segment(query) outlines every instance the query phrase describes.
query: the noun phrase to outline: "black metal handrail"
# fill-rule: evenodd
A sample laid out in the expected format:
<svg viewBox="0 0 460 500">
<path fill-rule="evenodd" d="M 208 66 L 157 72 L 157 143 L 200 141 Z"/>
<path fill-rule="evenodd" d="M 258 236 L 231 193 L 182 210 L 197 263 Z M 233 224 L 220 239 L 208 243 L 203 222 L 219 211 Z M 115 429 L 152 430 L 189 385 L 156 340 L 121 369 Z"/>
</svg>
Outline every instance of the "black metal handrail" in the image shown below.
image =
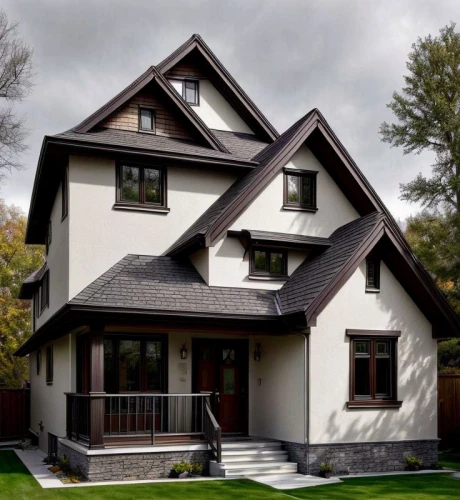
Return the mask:
<svg viewBox="0 0 460 500">
<path fill-rule="evenodd" d="M 209 444 L 213 453 L 216 459 L 217 463 L 221 463 L 222 438 L 221 428 L 217 422 L 212 412 L 209 397 L 207 397 L 205 401 L 204 428 L 204 435 Z"/>
</svg>

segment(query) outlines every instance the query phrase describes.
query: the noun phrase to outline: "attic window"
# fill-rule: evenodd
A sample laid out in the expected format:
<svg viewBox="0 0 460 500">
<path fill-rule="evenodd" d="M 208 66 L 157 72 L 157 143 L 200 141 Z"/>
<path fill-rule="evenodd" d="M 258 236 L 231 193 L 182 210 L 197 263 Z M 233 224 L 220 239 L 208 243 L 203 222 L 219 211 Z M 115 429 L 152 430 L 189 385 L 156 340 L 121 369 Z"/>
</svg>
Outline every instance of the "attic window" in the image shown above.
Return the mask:
<svg viewBox="0 0 460 500">
<path fill-rule="evenodd" d="M 199 105 L 199 84 L 197 80 L 184 80 L 182 90 L 182 97 L 188 104 L 193 105 Z"/>
<path fill-rule="evenodd" d="M 380 292 L 380 260 L 373 258 L 368 258 L 366 261 L 366 291 L 373 292 Z"/>
<path fill-rule="evenodd" d="M 147 132 L 155 133 L 155 114 L 153 109 L 145 108 L 139 108 L 139 130 Z"/>
<path fill-rule="evenodd" d="M 316 180 L 317 172 L 294 169 L 285 169 L 284 203 L 284 208 L 289 209 L 311 211 L 317 211 L 316 188 Z"/>
</svg>

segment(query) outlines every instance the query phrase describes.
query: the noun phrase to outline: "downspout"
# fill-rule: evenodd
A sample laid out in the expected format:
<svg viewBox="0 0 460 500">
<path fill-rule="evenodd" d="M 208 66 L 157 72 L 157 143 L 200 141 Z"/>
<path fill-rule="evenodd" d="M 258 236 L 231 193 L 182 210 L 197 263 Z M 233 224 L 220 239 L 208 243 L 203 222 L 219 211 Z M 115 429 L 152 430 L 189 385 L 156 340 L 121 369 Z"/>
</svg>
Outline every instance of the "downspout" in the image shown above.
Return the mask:
<svg viewBox="0 0 460 500">
<path fill-rule="evenodd" d="M 310 423 L 310 416 L 309 412 L 310 408 L 310 376 L 309 343 L 309 339 L 310 329 L 308 328 L 305 333 L 295 333 L 295 335 L 302 337 L 304 340 L 304 413 L 305 417 L 304 428 L 304 441 L 306 453 L 306 458 L 307 476 L 309 473 L 309 445 Z"/>
</svg>

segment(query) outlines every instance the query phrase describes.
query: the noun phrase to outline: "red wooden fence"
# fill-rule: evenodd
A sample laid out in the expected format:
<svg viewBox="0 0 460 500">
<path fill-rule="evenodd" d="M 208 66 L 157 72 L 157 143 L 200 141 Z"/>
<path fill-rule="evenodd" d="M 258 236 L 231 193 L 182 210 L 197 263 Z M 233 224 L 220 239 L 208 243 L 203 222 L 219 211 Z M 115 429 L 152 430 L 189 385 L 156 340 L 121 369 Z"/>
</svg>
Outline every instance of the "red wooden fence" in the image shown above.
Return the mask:
<svg viewBox="0 0 460 500">
<path fill-rule="evenodd" d="M 28 389 L 8 389 L 4 390 L 0 390 L 0 440 L 19 439 L 24 437 L 29 425 L 30 398 Z"/>
<path fill-rule="evenodd" d="M 446 444 L 452 443 L 460 441 L 460 375 L 438 375 L 438 437 Z"/>
</svg>

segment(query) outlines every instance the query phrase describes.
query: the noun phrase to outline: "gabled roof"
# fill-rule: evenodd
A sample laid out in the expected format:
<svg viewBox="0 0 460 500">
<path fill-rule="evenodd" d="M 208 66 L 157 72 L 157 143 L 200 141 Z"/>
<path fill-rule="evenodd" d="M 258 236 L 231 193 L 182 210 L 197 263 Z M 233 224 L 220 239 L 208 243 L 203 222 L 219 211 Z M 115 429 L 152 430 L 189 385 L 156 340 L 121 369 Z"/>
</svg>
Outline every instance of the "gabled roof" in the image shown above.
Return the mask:
<svg viewBox="0 0 460 500">
<path fill-rule="evenodd" d="M 30 274 L 24 281 L 19 292 L 18 297 L 19 299 L 26 300 L 32 299 L 34 294 L 40 283 L 40 281 L 43 277 L 48 268 L 46 261 L 42 267 Z"/>
<path fill-rule="evenodd" d="M 271 142 L 277 138 L 279 134 L 273 126 L 262 113 L 218 59 L 201 37 L 200 35 L 195 34 L 156 67 L 163 75 L 167 72 L 188 55 L 195 52 L 202 60 L 213 74 L 214 78 L 209 78 L 216 87 L 230 102 L 235 109 L 240 113 L 246 115 L 246 120 L 251 128 L 261 137 Z"/>
<path fill-rule="evenodd" d="M 283 314 L 289 314 L 301 311 L 305 312 L 308 322 L 320 311 L 320 307 L 332 291 L 337 289 L 337 284 L 347 271 L 354 271 L 359 264 L 383 234 L 383 223 L 384 215 L 380 212 L 374 212 L 368 215 L 353 221 L 337 229 L 330 237 L 331 246 L 322 254 L 311 260 L 304 261 L 295 271 L 279 291 L 279 300 L 280 308 Z"/>
<path fill-rule="evenodd" d="M 131 84 L 91 115 L 72 130 L 79 133 L 86 133 L 98 125 L 106 118 L 140 91 L 151 82 L 155 82 L 164 93 L 169 100 L 183 115 L 211 148 L 228 154 L 228 152 L 221 142 L 214 136 L 210 130 L 185 101 L 181 98 L 168 81 L 153 65 Z"/>
<path fill-rule="evenodd" d="M 210 129 L 213 133 L 227 149 L 232 155 L 245 159 L 250 160 L 261 151 L 269 145 L 267 143 L 260 140 L 251 134 Z"/>
<path fill-rule="evenodd" d="M 90 306 L 116 307 L 126 309 L 143 309 L 197 313 L 225 314 L 231 316 L 278 316 L 274 291 L 243 288 L 209 287 L 192 265 L 187 261 L 181 261 L 168 257 L 128 255 L 87 287 L 68 303 Z"/>
</svg>

